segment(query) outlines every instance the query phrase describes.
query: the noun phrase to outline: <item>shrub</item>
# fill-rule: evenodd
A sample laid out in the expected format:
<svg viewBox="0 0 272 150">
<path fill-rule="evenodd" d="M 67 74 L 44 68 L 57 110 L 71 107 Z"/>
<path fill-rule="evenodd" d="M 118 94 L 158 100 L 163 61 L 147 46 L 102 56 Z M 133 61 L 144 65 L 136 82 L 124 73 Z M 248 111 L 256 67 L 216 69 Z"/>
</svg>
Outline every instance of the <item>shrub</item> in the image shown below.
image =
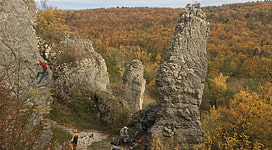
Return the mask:
<svg viewBox="0 0 272 150">
<path fill-rule="evenodd" d="M 25 99 L 21 99 L 17 97 L 12 96 L 12 94 L 8 91 L 1 87 L 1 84 L 0 86 L 0 111 L 1 109 L 0 118 L 0 149 L 35 149 L 36 146 L 40 146 L 37 143 L 36 139 L 37 139 L 41 136 L 43 129 L 42 131 L 43 126 L 42 126 L 41 122 L 37 122 L 35 125 L 31 124 L 32 120 L 32 116 L 37 106 L 31 106 L 27 105 L 27 101 Z"/>
</svg>

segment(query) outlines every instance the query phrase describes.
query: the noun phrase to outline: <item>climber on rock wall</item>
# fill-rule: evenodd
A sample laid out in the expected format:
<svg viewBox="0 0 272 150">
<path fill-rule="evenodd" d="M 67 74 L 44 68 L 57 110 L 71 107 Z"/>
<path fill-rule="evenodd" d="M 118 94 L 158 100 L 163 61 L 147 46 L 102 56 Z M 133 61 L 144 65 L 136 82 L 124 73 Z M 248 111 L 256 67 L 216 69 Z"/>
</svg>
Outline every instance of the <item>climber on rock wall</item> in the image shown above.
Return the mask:
<svg viewBox="0 0 272 150">
<path fill-rule="evenodd" d="M 37 63 L 37 64 L 42 66 L 43 70 L 42 72 L 38 72 L 36 78 L 38 78 L 41 73 L 41 76 L 38 82 L 39 83 L 41 83 L 42 79 L 49 74 L 48 73 L 47 61 L 46 60 L 43 64 L 43 62 L 39 60 Z"/>
</svg>

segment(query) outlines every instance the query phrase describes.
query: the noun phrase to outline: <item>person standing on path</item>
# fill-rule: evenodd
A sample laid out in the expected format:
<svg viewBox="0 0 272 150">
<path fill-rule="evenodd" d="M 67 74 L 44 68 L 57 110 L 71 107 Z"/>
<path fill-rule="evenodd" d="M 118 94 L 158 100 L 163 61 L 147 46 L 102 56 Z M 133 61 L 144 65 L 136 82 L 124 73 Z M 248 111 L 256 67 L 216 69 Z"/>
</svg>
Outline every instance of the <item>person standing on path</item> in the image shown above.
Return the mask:
<svg viewBox="0 0 272 150">
<path fill-rule="evenodd" d="M 71 142 L 73 146 L 73 150 L 76 150 L 77 145 L 78 141 L 78 136 L 77 132 L 74 136 L 72 141 Z"/>
</svg>

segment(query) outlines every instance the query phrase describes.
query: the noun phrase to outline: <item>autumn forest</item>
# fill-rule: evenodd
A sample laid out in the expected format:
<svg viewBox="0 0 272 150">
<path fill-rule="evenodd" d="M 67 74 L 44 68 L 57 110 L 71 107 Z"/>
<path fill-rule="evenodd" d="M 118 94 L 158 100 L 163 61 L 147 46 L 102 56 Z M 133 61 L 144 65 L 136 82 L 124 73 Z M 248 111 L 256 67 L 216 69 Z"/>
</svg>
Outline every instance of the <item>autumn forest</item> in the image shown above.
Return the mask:
<svg viewBox="0 0 272 150">
<path fill-rule="evenodd" d="M 205 133 L 205 140 L 202 146 L 206 149 L 272 149 L 272 54 L 272 1 L 254 2 L 205 7 L 202 8 L 207 15 L 207 19 L 210 24 L 210 35 L 207 43 L 208 65 L 208 69 L 201 109 L 202 115 L 202 126 Z M 52 43 L 59 38 L 64 32 L 73 32 L 83 39 L 90 39 L 96 51 L 103 56 L 107 64 L 111 84 L 116 84 L 121 83 L 125 64 L 134 59 L 138 59 L 142 61 L 145 67 L 145 73 L 144 77 L 147 82 L 147 88 L 150 92 L 152 97 L 156 100 L 155 79 L 157 70 L 169 45 L 179 14 L 183 8 L 174 9 L 170 8 L 146 8 L 142 7 L 130 8 L 118 8 L 75 10 L 62 10 L 50 7 L 38 11 L 38 23 L 36 29 L 38 35 Z"/>
</svg>

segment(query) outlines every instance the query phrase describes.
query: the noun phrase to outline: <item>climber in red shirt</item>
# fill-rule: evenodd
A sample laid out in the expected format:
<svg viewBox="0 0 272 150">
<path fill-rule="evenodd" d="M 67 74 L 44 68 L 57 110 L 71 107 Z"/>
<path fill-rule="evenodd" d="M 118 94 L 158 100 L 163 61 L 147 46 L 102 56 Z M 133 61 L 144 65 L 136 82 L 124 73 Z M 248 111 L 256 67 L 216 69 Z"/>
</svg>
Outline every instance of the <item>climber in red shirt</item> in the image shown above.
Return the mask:
<svg viewBox="0 0 272 150">
<path fill-rule="evenodd" d="M 37 77 L 38 78 L 40 74 L 41 74 L 41 75 L 40 79 L 38 83 L 41 83 L 42 79 L 47 75 L 48 75 L 47 61 L 46 63 L 46 60 L 43 64 L 43 62 L 39 60 L 39 62 L 37 62 L 37 64 L 42 66 L 43 70 L 43 72 L 38 72 Z"/>
</svg>

